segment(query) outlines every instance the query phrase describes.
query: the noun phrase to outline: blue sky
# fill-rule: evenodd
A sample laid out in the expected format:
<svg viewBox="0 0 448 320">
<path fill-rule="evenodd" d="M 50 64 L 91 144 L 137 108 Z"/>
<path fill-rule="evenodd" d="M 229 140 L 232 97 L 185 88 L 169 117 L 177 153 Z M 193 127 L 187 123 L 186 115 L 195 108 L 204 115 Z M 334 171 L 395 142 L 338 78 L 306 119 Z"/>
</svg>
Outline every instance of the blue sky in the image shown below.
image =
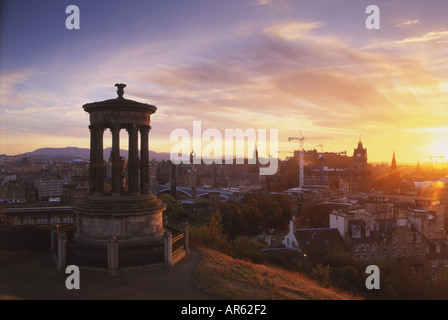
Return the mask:
<svg viewBox="0 0 448 320">
<path fill-rule="evenodd" d="M 305 147 L 311 149 L 322 143 L 327 151 L 349 151 L 356 146 L 360 136 L 368 149 L 370 161 L 390 161 L 394 149 L 399 162 L 425 161 L 425 155 L 443 153 L 448 159 L 448 143 L 445 138 L 448 130 L 448 1 L 391 0 L 387 1 L 333 0 L 302 1 L 298 0 L 273 0 L 57 1 L 7 1 L 2 1 L 0 64 L 2 79 L 0 86 L 0 153 L 15 154 L 43 147 L 89 146 L 88 115 L 81 109 L 84 103 L 108 99 L 116 96 L 114 84 L 118 82 L 128 83 L 124 97 L 157 105 L 159 110 L 152 116 L 151 149 L 168 153 L 172 144 L 169 140 L 170 133 L 176 128 L 192 129 L 192 121 L 201 119 L 203 128 L 232 129 L 241 128 L 279 129 L 280 156 L 298 148 L 286 138 L 302 132 L 307 138 Z M 370 3 L 380 7 L 380 30 L 368 30 L 364 23 L 367 17 L 365 10 Z M 67 30 L 65 8 L 72 3 L 80 8 L 80 30 Z M 106 134 L 106 146 L 111 142 Z"/>
</svg>

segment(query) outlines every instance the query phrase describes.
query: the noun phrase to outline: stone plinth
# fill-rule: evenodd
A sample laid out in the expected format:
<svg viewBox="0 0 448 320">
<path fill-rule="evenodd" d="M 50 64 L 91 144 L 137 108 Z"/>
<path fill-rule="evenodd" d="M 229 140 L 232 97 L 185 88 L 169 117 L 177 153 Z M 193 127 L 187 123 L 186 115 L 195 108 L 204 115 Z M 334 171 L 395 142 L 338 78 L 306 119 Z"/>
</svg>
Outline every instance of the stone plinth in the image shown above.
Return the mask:
<svg viewBox="0 0 448 320">
<path fill-rule="evenodd" d="M 147 239 L 162 236 L 164 232 L 162 220 L 162 213 L 165 209 L 166 205 L 154 195 L 148 194 L 149 195 L 129 196 L 123 195 L 118 197 L 102 196 L 92 196 L 74 206 L 73 210 L 77 217 L 77 231 L 74 239 L 106 240 L 113 236 L 120 240 Z"/>
</svg>

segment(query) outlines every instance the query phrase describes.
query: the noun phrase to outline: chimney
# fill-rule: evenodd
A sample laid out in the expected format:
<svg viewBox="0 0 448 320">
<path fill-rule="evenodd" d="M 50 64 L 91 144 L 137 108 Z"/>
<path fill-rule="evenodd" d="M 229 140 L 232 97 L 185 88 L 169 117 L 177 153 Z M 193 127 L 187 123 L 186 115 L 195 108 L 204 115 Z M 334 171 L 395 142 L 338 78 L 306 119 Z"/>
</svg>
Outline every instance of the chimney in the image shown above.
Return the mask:
<svg viewBox="0 0 448 320">
<path fill-rule="evenodd" d="M 405 214 L 400 214 L 402 213 L 398 214 L 397 219 L 397 226 L 408 226 L 408 223 L 407 218 Z"/>
</svg>

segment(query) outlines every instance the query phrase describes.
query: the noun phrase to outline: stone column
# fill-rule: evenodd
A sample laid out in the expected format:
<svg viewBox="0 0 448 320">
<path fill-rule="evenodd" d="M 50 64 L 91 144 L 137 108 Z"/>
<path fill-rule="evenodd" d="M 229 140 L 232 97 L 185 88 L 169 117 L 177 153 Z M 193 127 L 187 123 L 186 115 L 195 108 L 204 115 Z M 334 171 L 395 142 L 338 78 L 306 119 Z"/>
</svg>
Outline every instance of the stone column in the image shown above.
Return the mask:
<svg viewBox="0 0 448 320">
<path fill-rule="evenodd" d="M 104 180 L 105 174 L 104 169 L 105 169 L 104 165 L 103 152 L 103 142 L 104 128 L 100 127 L 102 128 L 98 128 L 97 133 L 97 151 L 96 149 L 97 157 L 97 162 L 98 166 L 97 177 L 96 189 L 95 194 L 98 195 L 102 195 L 104 192 Z"/>
<path fill-rule="evenodd" d="M 141 158 L 140 175 L 140 190 L 141 194 L 149 194 L 150 185 L 149 176 L 149 136 L 150 126 L 140 126 L 141 138 L 141 153 L 140 160 Z"/>
<path fill-rule="evenodd" d="M 90 174 L 89 181 L 91 185 L 91 192 L 95 195 L 102 195 L 103 193 L 104 174 L 103 151 L 103 138 L 104 128 L 101 126 L 92 125 L 89 126 L 91 134 L 90 157 Z"/>
<path fill-rule="evenodd" d="M 111 175 L 112 185 L 111 196 L 117 196 L 121 195 L 121 181 L 120 183 L 122 168 L 121 169 L 120 146 L 120 134 L 121 126 L 116 124 L 111 126 L 110 130 L 112 134 L 112 147 L 111 154 L 112 170 Z"/>
<path fill-rule="evenodd" d="M 51 227 L 51 252 L 54 254 L 57 248 L 57 240 L 56 242 L 55 238 L 57 235 L 57 226 L 53 225 Z"/>
<path fill-rule="evenodd" d="M 139 195 L 139 188 L 138 181 L 139 177 L 138 170 L 139 166 L 138 147 L 138 131 L 137 127 L 133 124 L 127 128 L 129 135 L 129 154 L 128 177 L 128 190 L 130 195 Z"/>
<path fill-rule="evenodd" d="M 89 186 L 90 188 L 89 193 L 92 194 L 95 192 L 96 174 L 95 166 L 96 162 L 96 147 L 97 149 L 96 142 L 96 136 L 94 126 L 90 125 L 89 127 L 90 131 L 90 155 L 89 176 Z"/>
<path fill-rule="evenodd" d="M 117 275 L 118 273 L 119 264 L 118 259 L 118 242 L 116 238 L 117 237 L 112 236 L 109 240 L 107 244 L 108 260 L 108 271 L 109 275 Z"/>
<path fill-rule="evenodd" d="M 62 232 L 61 232 L 59 233 L 58 234 L 58 255 L 57 268 L 58 270 L 62 270 L 66 265 L 66 257 L 67 253 L 66 249 L 67 237 L 66 233 Z"/>
<path fill-rule="evenodd" d="M 164 243 L 165 251 L 164 249 L 165 261 L 165 267 L 171 267 L 173 266 L 172 255 L 172 233 L 168 231 L 165 231 L 164 236 Z"/>
</svg>

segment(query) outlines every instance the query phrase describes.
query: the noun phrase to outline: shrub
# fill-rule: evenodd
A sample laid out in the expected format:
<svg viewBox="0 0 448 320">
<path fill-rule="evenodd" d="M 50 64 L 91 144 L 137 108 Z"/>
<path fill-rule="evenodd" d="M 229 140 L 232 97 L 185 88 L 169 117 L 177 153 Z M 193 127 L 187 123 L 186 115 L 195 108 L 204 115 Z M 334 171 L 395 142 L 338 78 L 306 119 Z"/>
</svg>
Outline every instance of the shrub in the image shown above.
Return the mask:
<svg viewBox="0 0 448 320">
<path fill-rule="evenodd" d="M 220 251 L 227 251 L 227 243 L 224 235 L 223 234 L 222 220 L 219 213 L 214 213 L 216 214 L 212 214 L 207 224 L 198 226 L 190 226 L 189 234 L 191 245 L 203 246 Z"/>
<path fill-rule="evenodd" d="M 259 263 L 263 262 L 263 258 L 262 249 L 268 246 L 264 244 L 253 240 L 247 236 L 240 236 L 231 242 L 230 249 L 230 255 L 235 258 L 244 259 L 248 259 L 255 263 Z"/>
<path fill-rule="evenodd" d="M 330 266 L 328 265 L 324 267 L 320 264 L 317 264 L 312 270 L 312 275 L 311 273 L 312 278 L 316 280 L 319 284 L 326 288 L 330 286 L 331 279 L 330 274 Z"/>
</svg>

